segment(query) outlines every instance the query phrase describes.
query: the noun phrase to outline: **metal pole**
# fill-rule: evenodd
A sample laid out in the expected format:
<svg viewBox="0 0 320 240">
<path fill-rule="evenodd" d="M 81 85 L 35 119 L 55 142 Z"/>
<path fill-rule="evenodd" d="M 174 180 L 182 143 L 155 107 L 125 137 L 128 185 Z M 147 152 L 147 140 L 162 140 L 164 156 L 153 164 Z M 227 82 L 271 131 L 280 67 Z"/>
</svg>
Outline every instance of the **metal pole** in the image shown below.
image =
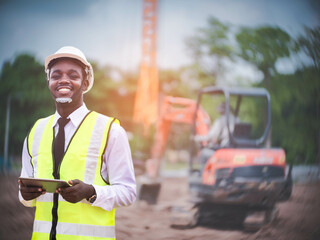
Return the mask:
<svg viewBox="0 0 320 240">
<path fill-rule="evenodd" d="M 7 105 L 6 118 L 5 133 L 4 150 L 4 167 L 3 165 L 4 173 L 7 169 L 9 160 L 8 154 L 9 142 L 9 131 L 10 119 L 11 101 L 11 95 L 9 95 L 7 99 Z"/>
</svg>

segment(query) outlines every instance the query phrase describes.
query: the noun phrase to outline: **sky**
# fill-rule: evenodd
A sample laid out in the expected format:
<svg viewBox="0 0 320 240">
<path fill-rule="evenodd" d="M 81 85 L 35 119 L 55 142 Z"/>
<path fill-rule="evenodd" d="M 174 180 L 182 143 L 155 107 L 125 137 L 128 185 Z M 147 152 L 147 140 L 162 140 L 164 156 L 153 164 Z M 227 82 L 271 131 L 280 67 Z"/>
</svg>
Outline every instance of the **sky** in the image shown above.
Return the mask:
<svg viewBox="0 0 320 240">
<path fill-rule="evenodd" d="M 125 71 L 137 70 L 140 62 L 141 52 L 142 8 L 142 0 L 57 0 L 53 1 L 45 0 L 0 0 L 0 61 L 1 67 L 4 61 L 12 61 L 17 54 L 24 53 L 34 54 L 39 62 L 43 62 L 45 57 L 53 53 L 63 46 L 70 45 L 80 48 L 85 54 L 89 60 L 94 60 L 100 65 L 109 65 L 116 66 Z M 185 39 L 193 35 L 200 28 L 205 27 L 209 16 L 214 16 L 223 22 L 239 26 L 245 26 L 254 27 L 264 25 L 279 26 L 292 35 L 302 34 L 304 26 L 311 27 L 319 26 L 320 20 L 320 5 L 318 0 L 194 0 L 158 0 L 157 58 L 158 66 L 162 68 L 177 68 L 189 64 L 192 60 L 185 43 Z"/>
</svg>

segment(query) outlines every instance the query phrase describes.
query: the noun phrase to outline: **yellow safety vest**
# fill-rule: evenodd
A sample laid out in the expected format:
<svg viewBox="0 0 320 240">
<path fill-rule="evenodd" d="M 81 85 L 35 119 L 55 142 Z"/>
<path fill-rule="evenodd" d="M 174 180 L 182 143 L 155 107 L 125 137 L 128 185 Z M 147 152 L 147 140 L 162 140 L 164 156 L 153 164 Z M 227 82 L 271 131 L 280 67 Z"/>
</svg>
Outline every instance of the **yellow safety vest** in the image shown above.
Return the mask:
<svg viewBox="0 0 320 240">
<path fill-rule="evenodd" d="M 90 112 L 84 119 L 70 141 L 60 166 L 60 179 L 68 181 L 74 179 L 78 179 L 88 184 L 94 184 L 100 186 L 106 186 L 108 185 L 102 177 L 100 173 L 102 164 L 102 159 L 108 143 L 108 137 L 111 126 L 114 121 L 119 124 L 118 120 L 104 116 L 95 112 Z M 58 219 L 56 230 L 56 240 L 107 240 L 115 239 L 115 208 L 111 211 L 107 211 L 99 207 L 93 206 L 88 202 L 85 199 L 75 204 L 67 202 L 59 194 L 57 211 Z M 50 116 L 36 122 L 28 136 L 28 149 L 33 167 L 33 177 L 38 178 L 46 178 L 53 179 L 53 152 L 52 148 L 53 144 L 54 136 L 53 124 L 54 116 Z M 32 240 L 38 240 L 49 239 L 52 223 L 53 193 L 47 193 L 36 198 L 36 210 L 34 222 Z"/>
</svg>

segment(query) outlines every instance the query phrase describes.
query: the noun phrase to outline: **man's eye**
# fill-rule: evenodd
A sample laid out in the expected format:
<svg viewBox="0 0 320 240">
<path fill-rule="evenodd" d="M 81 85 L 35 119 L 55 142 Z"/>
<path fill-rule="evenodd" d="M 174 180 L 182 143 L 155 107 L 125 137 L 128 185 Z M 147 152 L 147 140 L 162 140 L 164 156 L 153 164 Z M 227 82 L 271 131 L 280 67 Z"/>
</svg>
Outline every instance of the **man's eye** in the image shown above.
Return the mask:
<svg viewBox="0 0 320 240">
<path fill-rule="evenodd" d="M 74 80 L 80 77 L 76 74 L 71 74 L 69 77 Z"/>
<path fill-rule="evenodd" d="M 53 74 L 51 77 L 51 79 L 56 80 L 60 79 L 61 75 L 57 74 Z"/>
</svg>

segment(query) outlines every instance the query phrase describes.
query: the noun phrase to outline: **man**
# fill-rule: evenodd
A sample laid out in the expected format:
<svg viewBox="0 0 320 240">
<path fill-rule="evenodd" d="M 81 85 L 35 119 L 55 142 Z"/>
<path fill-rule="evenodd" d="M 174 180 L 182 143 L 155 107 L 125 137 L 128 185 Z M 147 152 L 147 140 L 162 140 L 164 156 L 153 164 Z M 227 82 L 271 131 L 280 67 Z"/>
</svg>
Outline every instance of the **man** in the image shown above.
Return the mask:
<svg viewBox="0 0 320 240">
<path fill-rule="evenodd" d="M 229 135 L 227 123 L 227 117 L 225 113 L 226 111 L 226 106 L 225 102 L 222 102 L 217 108 L 218 113 L 219 111 L 220 117 L 215 120 L 209 131 L 207 135 L 201 136 L 199 135 L 195 136 L 195 140 L 200 142 L 206 142 L 208 143 L 208 147 L 218 146 L 220 147 L 224 147 L 229 145 Z M 230 131 L 232 132 L 234 128 L 234 124 L 239 120 L 231 113 L 229 115 L 229 123 Z"/>
<path fill-rule="evenodd" d="M 27 187 L 20 181 L 20 200 L 25 206 L 36 207 L 32 239 L 74 239 L 115 239 L 115 208 L 132 204 L 136 197 L 136 186 L 130 149 L 126 133 L 117 120 L 88 110 L 83 100 L 83 94 L 90 90 L 94 80 L 92 67 L 84 55 L 79 49 L 67 46 L 60 49 L 54 54 L 47 57 L 45 61 L 45 69 L 47 76 L 48 87 L 55 102 L 56 108 L 55 114 L 46 118 L 38 120 L 32 128 L 24 143 L 22 158 L 22 167 L 21 176 L 26 177 L 59 179 L 68 181 L 71 187 L 57 189 L 56 193 L 46 193 L 44 189 L 35 187 Z"/>
<path fill-rule="evenodd" d="M 199 135 L 195 136 L 195 141 L 200 142 L 206 142 L 207 146 L 201 150 L 200 157 L 199 159 L 203 166 L 205 165 L 207 160 L 212 156 L 214 152 L 213 148 L 218 148 L 227 147 L 229 144 L 229 133 L 227 124 L 226 107 L 226 103 L 222 101 L 217 108 L 217 110 L 221 116 L 215 120 L 210 129 L 207 135 L 201 136 Z M 229 113 L 229 123 L 230 131 L 233 132 L 234 127 L 235 123 L 239 120 L 231 113 Z"/>
</svg>

